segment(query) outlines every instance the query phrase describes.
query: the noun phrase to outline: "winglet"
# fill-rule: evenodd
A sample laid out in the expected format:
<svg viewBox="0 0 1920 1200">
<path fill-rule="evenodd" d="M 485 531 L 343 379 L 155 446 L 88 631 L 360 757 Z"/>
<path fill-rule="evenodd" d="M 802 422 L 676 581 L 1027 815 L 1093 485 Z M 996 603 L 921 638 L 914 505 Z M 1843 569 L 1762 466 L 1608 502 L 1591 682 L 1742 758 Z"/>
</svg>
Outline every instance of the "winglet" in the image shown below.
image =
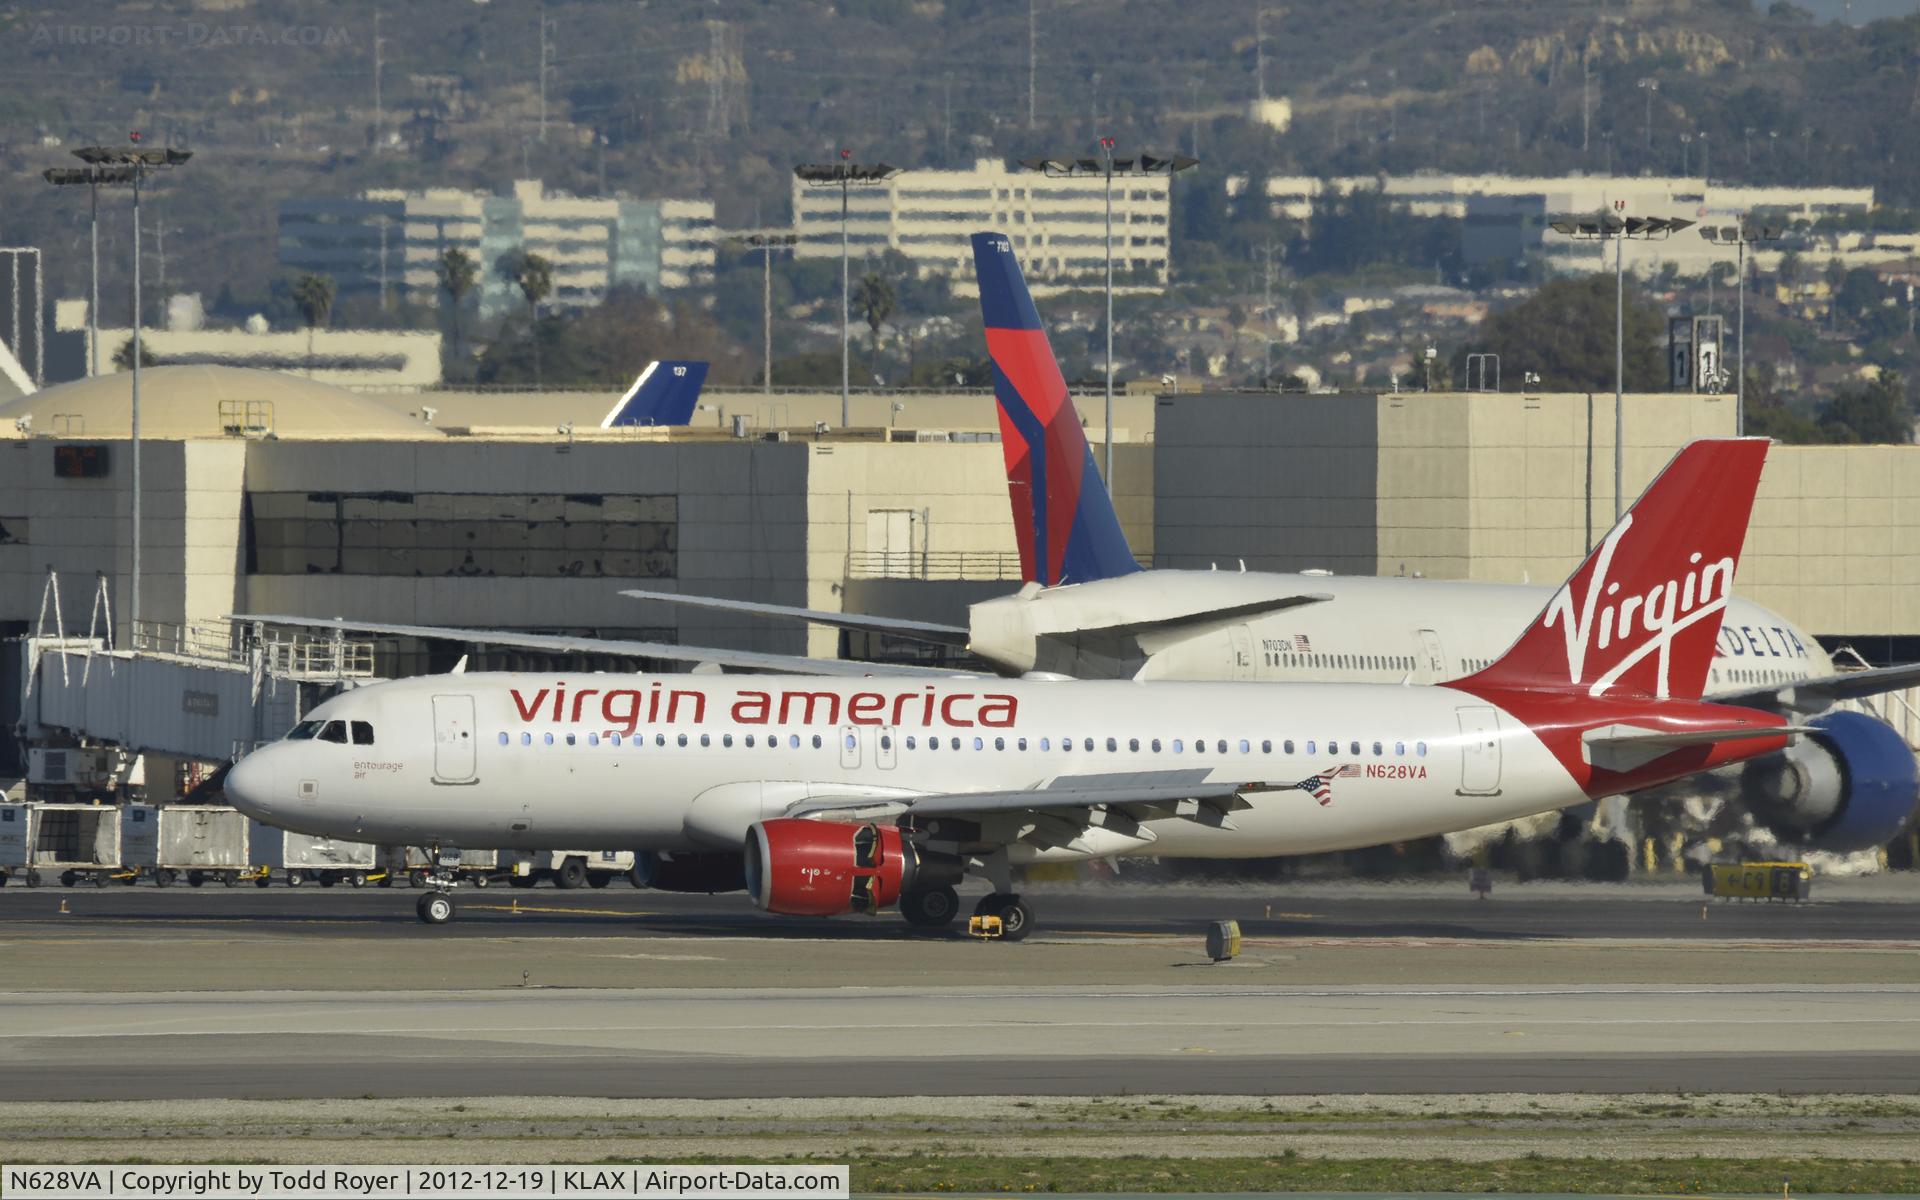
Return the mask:
<svg viewBox="0 0 1920 1200">
<path fill-rule="evenodd" d="M 1011 502 L 1025 581 L 1051 585 L 1092 581 L 1131 573 L 1140 569 L 1125 538 L 1009 240 L 999 233 L 983 232 L 971 236 L 988 350 L 991 360 Z"/>
<path fill-rule="evenodd" d="M 1486 688 L 1575 691 L 1594 697 L 1628 695 L 1697 700 L 1703 693 L 1769 444 L 1765 438 L 1701 439 L 1683 447 L 1549 602 L 1506 654 L 1486 669 L 1450 685 L 1474 693 Z"/>
<path fill-rule="evenodd" d="M 601 428 L 636 425 L 683 426 L 690 422 L 708 370 L 708 362 L 664 360 L 651 362 L 601 422 Z"/>
</svg>

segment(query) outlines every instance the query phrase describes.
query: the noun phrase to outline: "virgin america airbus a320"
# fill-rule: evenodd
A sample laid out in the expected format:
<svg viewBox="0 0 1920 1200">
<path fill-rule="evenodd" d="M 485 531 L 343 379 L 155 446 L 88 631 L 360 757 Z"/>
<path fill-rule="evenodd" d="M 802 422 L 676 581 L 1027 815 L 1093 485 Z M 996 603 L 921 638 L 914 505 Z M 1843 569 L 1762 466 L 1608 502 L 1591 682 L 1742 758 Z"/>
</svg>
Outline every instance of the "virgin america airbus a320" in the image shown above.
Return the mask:
<svg viewBox="0 0 1920 1200">
<path fill-rule="evenodd" d="M 1029 905 L 1011 889 L 1013 865 L 1132 855 L 1235 858 L 1337 850 L 1432 835 L 1645 789 L 1781 749 L 1808 730 L 1775 713 L 1702 700 L 1766 450 L 1764 439 L 1699 441 L 1683 449 L 1504 654 L 1477 673 L 1441 684 L 1078 681 L 960 678 L 472 673 L 415 678 L 357 689 L 323 703 L 286 737 L 243 758 L 226 781 L 232 803 L 268 823 L 305 833 L 428 847 L 621 849 L 684 852 L 677 878 L 655 884 L 707 891 L 742 888 L 767 912 L 817 916 L 898 908 L 913 925 L 941 927 L 960 913 L 956 884 L 978 875 L 992 888 L 974 911 L 1000 916 L 1007 938 L 1023 938 L 1035 925 Z M 418 903 L 423 922 L 453 918 L 452 879 L 441 877 Z"/>
</svg>

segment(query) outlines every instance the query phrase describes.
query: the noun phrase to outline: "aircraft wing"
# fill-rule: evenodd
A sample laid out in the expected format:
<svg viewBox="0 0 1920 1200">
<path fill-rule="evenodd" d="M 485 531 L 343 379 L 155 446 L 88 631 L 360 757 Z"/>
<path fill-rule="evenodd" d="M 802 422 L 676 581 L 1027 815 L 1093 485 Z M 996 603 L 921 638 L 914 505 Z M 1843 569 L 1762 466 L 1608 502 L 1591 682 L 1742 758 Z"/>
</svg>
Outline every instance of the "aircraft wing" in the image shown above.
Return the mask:
<svg viewBox="0 0 1920 1200">
<path fill-rule="evenodd" d="M 895 664 L 880 664 L 631 640 L 526 633 L 514 631 L 353 621 L 266 614 L 235 614 L 228 617 L 230 621 L 279 625 L 336 632 L 441 639 L 560 652 L 611 653 L 788 674 L 861 677 L 885 675 L 906 675 L 932 677 L 984 677 L 981 673 Z"/>
<path fill-rule="evenodd" d="M 1613 725 L 1590 730 L 1584 735 L 1583 742 L 1588 761 L 1601 769 L 1625 772 L 1676 750 L 1690 746 L 1818 732 L 1813 727 L 1739 725 L 1671 731 L 1652 730 L 1626 725 Z"/>
<path fill-rule="evenodd" d="M 1248 808 L 1247 793 L 1326 786 L 1321 776 L 1299 783 L 1250 782 L 1243 780 L 1208 781 L 1203 770 L 1136 772 L 1057 777 L 1031 789 L 893 797 L 812 798 L 789 812 L 789 816 L 833 819 L 880 812 L 924 818 L 940 817 L 985 823 L 1004 817 L 1009 839 L 1044 847 L 1086 848 L 1080 839 L 1096 828 L 1149 843 L 1155 836 L 1139 823 L 1152 819 L 1179 818 L 1226 830 L 1235 828 L 1228 814 Z"/>
<path fill-rule="evenodd" d="M 1732 693 L 1716 693 L 1710 698 L 1717 703 L 1789 712 L 1820 712 L 1842 700 L 1865 698 L 1920 685 L 1920 663 L 1847 672 L 1825 677 L 1808 677 Z"/>
<path fill-rule="evenodd" d="M 964 648 L 969 642 L 970 631 L 963 627 L 854 613 L 839 612 L 723 598 L 625 588 L 620 594 L 624 596 L 712 610 L 805 621 L 850 630 L 895 635 L 923 642 Z"/>
<path fill-rule="evenodd" d="M 1237 605 L 1203 609 L 1166 617 L 1063 630 L 1057 633 L 1085 636 L 1139 636 L 1164 633 L 1187 627 L 1218 622 L 1244 620 L 1289 609 L 1332 600 L 1333 596 L 1327 593 L 1303 593 L 1294 595 L 1262 599 Z"/>
</svg>

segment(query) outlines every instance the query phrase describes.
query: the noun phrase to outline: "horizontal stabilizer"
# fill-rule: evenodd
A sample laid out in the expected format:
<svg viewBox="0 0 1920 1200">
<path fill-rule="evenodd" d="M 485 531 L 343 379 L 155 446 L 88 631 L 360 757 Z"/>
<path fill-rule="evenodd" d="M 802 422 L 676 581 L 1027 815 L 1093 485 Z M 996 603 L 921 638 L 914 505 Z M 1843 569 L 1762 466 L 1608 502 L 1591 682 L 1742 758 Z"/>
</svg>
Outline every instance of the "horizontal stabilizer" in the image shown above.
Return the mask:
<svg viewBox="0 0 1920 1200">
<path fill-rule="evenodd" d="M 893 664 L 882 664 L 703 647 L 692 647 L 669 643 L 521 632 L 517 631 L 352 621 L 265 614 L 235 614 L 226 618 L 235 622 L 285 626 L 350 634 L 437 639 L 487 645 L 524 648 L 556 653 L 599 653 L 724 666 L 764 672 L 851 677 L 907 675 L 930 677 L 979 677 L 980 673 Z"/>
<path fill-rule="evenodd" d="M 809 622 L 837 628 L 896 636 L 939 645 L 966 647 L 970 632 L 964 627 L 855 613 L 838 612 L 723 598 L 632 589 L 619 593 L 627 597 L 713 610 Z"/>
<path fill-rule="evenodd" d="M 1816 732 L 1811 726 L 1738 725 L 1670 731 L 1653 730 L 1627 725 L 1610 725 L 1589 730 L 1582 738 L 1587 759 L 1595 767 L 1616 772 L 1628 772 L 1672 752 L 1687 747 Z"/>
</svg>

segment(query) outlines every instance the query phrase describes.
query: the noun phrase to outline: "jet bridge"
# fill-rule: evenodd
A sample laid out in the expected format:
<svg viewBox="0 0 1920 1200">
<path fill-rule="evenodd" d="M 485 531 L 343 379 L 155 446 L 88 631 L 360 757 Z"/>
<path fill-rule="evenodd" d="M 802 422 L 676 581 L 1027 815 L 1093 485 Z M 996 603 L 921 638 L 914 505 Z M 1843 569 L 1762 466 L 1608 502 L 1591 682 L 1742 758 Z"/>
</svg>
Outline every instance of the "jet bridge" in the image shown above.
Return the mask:
<svg viewBox="0 0 1920 1200">
<path fill-rule="evenodd" d="M 150 753 L 211 762 L 224 761 L 285 733 L 304 711 L 336 691 L 374 677 L 374 646 L 371 641 L 286 634 L 224 622 L 197 624 L 139 623 L 130 648 L 115 647 L 102 591 L 86 636 L 74 636 L 60 625 L 56 578 L 49 576 L 50 602 L 43 605 L 41 627 L 24 644 L 19 737 L 27 743 L 116 745 L 136 754 Z"/>
</svg>

